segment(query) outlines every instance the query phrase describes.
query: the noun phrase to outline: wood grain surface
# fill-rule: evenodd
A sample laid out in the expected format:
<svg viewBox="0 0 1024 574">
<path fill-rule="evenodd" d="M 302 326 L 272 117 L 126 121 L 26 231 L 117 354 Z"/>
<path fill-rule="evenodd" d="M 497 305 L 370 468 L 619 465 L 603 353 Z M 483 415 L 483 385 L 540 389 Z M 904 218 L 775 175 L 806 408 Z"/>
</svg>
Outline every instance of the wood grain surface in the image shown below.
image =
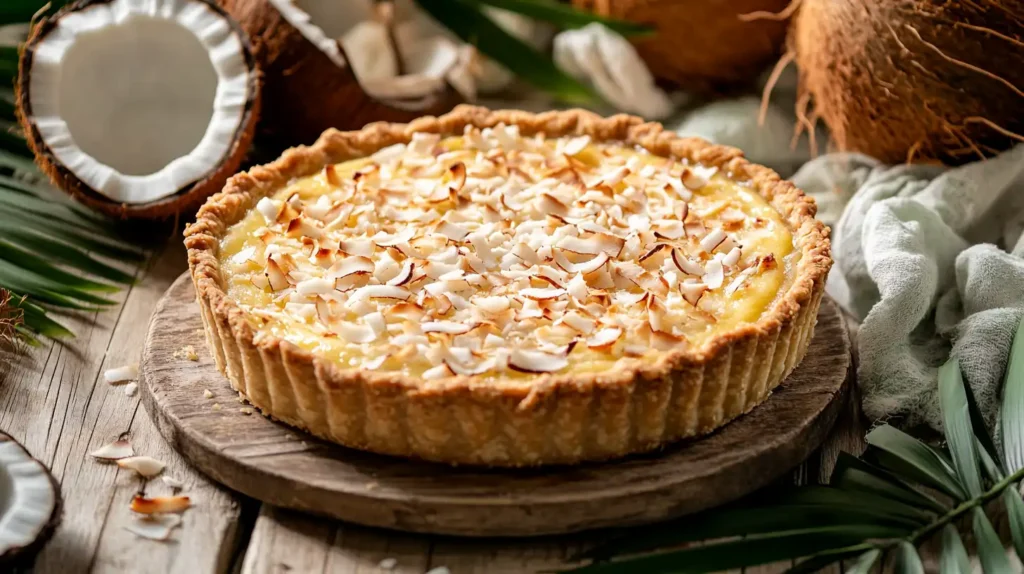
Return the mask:
<svg viewBox="0 0 1024 574">
<path fill-rule="evenodd" d="M 763 406 L 708 437 L 667 448 L 660 452 L 606 463 L 538 469 L 505 470 L 447 466 L 368 454 L 327 443 L 261 416 L 242 403 L 204 351 L 196 362 L 182 356 L 187 345 L 201 351 L 205 345 L 191 281 L 183 274 L 156 307 L 141 360 L 142 399 L 161 433 L 199 469 L 235 490 L 275 505 L 322 514 L 356 523 L 410 531 L 477 536 L 518 536 L 560 533 L 652 522 L 689 513 L 736 499 L 772 481 L 801 462 L 821 444 L 839 412 L 851 359 L 848 337 L 839 311 L 828 299 L 823 303 L 816 334 L 804 361 Z"/>
</svg>

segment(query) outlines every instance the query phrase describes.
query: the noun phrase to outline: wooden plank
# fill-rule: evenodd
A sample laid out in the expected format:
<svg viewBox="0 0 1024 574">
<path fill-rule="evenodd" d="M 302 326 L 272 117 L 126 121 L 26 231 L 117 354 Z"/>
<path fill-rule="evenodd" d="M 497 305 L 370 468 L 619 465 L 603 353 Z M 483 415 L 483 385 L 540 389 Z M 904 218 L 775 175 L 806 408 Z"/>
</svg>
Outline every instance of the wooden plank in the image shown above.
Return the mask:
<svg viewBox="0 0 1024 574">
<path fill-rule="evenodd" d="M 238 499 L 194 471 L 164 442 L 141 407 L 138 395 L 131 397 L 102 379 L 104 370 L 138 361 L 152 308 L 174 278 L 186 268 L 181 240 L 175 235 L 139 269 L 139 282 L 121 295 L 117 306 L 107 312 L 67 321 L 79 337 L 65 345 L 48 342 L 46 346 L 23 356 L 0 359 L 0 376 L 5 382 L 0 388 L 0 425 L 50 466 L 61 487 L 64 500 L 64 516 L 60 528 L 36 559 L 35 572 L 208 572 L 224 570 L 229 563 L 237 536 L 234 527 L 240 512 Z M 148 455 L 168 463 L 166 473 L 183 481 L 197 506 L 184 514 L 184 524 L 167 543 L 141 540 L 123 528 L 129 519 L 128 501 L 143 484 L 132 473 L 92 460 L 87 453 L 127 431 L 137 453 Z M 159 479 L 145 487 L 148 494 L 165 494 L 168 489 Z"/>
<path fill-rule="evenodd" d="M 356 573 L 385 572 L 419 574 L 427 570 L 430 562 L 430 542 L 428 537 L 353 526 L 327 519 L 313 517 L 265 505 L 261 511 L 243 562 L 242 574 L 294 572 Z M 394 558 L 395 565 L 390 571 L 382 567 L 382 561 Z"/>
</svg>

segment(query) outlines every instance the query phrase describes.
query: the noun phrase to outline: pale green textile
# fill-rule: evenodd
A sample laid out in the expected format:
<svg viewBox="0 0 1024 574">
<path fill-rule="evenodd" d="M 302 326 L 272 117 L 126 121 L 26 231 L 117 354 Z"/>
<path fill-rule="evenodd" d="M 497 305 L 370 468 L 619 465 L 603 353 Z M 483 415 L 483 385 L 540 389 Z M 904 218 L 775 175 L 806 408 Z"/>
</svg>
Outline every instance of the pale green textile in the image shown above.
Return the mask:
<svg viewBox="0 0 1024 574">
<path fill-rule="evenodd" d="M 803 164 L 792 178 L 799 186 L 817 199 L 820 217 L 831 226 L 835 263 L 828 282 L 828 293 L 861 322 L 857 341 L 860 360 L 858 374 L 866 414 L 876 421 L 898 416 L 908 425 L 922 423 L 941 428 L 936 393 L 936 370 L 951 354 L 958 358 L 984 412 L 994 415 L 1012 334 L 1024 310 L 1024 144 L 995 158 L 952 169 L 930 166 L 886 166 L 864 155 L 831 153 Z M 746 150 L 748 157 L 788 175 L 810 157 L 806 137 L 796 149 L 789 147 L 794 127 L 792 76 L 774 91 L 765 126 L 758 128 L 757 118 L 760 99 L 754 96 L 716 102 L 686 114 L 668 125 L 683 135 L 697 135 Z M 818 133 L 819 145 L 827 137 Z"/>
</svg>

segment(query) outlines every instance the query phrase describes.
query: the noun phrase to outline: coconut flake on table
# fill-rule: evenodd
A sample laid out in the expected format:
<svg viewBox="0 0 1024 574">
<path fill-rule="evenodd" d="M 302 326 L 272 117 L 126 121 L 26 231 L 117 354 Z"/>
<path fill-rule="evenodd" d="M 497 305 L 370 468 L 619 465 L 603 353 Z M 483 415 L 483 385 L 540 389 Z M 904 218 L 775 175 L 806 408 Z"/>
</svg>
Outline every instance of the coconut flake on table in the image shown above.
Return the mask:
<svg viewBox="0 0 1024 574">
<path fill-rule="evenodd" d="M 119 439 L 111 443 L 104 445 L 88 454 L 93 457 L 101 460 L 112 461 L 130 457 L 134 455 L 134 451 L 129 441 L 125 439 Z"/>
<path fill-rule="evenodd" d="M 162 462 L 147 456 L 133 456 L 117 460 L 116 464 L 120 467 L 134 471 L 144 478 L 151 478 L 160 474 L 165 469 L 165 464 Z"/>
<path fill-rule="evenodd" d="M 107 383 L 114 384 L 122 383 L 137 379 L 139 374 L 138 363 L 107 369 L 104 373 L 104 378 Z"/>
<path fill-rule="evenodd" d="M 169 539 L 174 529 L 182 524 L 182 520 L 181 516 L 174 514 L 160 514 L 162 515 L 140 516 L 136 516 L 132 518 L 130 523 L 124 527 L 128 531 L 142 538 L 158 541 L 165 541 Z"/>
</svg>

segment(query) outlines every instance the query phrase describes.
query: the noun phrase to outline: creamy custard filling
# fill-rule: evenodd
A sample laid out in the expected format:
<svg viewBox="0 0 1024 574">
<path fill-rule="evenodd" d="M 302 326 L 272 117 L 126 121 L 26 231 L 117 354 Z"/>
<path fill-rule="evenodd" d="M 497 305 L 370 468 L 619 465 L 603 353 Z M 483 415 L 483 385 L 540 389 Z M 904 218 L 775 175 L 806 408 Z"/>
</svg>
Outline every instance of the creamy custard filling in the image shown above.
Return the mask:
<svg viewBox="0 0 1024 574">
<path fill-rule="evenodd" d="M 326 167 L 320 174 L 296 181 L 259 203 L 221 242 L 220 263 L 227 292 L 245 312 L 260 337 L 275 336 L 348 367 L 400 372 L 432 380 L 463 374 L 490 381 L 539 373 L 602 372 L 632 361 L 650 362 L 668 350 L 702 345 L 718 334 L 758 320 L 789 282 L 796 263 L 792 235 L 782 216 L 749 186 L 711 168 L 668 159 L 619 144 L 591 142 L 587 136 L 561 138 L 523 137 L 513 125 L 488 129 L 467 128 L 463 136 L 444 138 L 431 134 L 415 134 L 411 142 L 382 149 L 370 157 Z"/>
</svg>

